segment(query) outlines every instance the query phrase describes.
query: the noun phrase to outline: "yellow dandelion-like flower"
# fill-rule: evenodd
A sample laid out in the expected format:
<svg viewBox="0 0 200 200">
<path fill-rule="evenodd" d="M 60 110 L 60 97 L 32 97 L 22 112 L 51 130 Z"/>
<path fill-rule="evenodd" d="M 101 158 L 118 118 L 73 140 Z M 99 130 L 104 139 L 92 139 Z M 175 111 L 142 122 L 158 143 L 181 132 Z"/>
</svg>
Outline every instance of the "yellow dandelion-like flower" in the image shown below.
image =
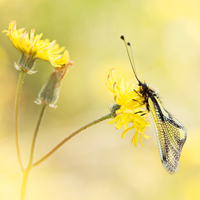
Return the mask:
<svg viewBox="0 0 200 200">
<path fill-rule="evenodd" d="M 34 63 L 36 59 L 39 59 L 49 61 L 54 65 L 52 66 L 58 67 L 60 63 L 63 64 L 67 63 L 70 60 L 66 60 L 68 59 L 68 55 L 66 51 L 65 51 L 62 56 L 60 53 L 65 49 L 63 48 L 59 48 L 59 45 L 57 45 L 55 40 L 51 42 L 47 39 L 43 40 L 41 40 L 43 34 L 35 35 L 35 30 L 33 29 L 31 30 L 30 37 L 28 32 L 23 28 L 21 29 L 17 29 L 16 26 L 16 21 L 12 20 L 8 26 L 8 30 L 3 30 L 10 39 L 14 46 L 22 53 L 20 58 L 18 62 L 15 66 L 17 69 L 22 69 L 26 72 L 31 73 L 31 71 L 34 67 Z"/>
<path fill-rule="evenodd" d="M 111 108 L 111 112 L 115 111 L 113 117 L 115 118 L 108 123 L 111 124 L 116 123 L 115 126 L 118 130 L 119 129 L 124 125 L 124 127 L 125 131 L 123 133 L 121 137 L 123 138 L 128 131 L 135 128 L 136 131 L 133 137 L 131 144 L 137 145 L 138 140 L 137 139 L 138 134 L 140 134 L 140 140 L 141 145 L 143 145 L 141 139 L 142 136 L 146 139 L 150 138 L 144 132 L 146 131 L 146 127 L 150 127 L 150 124 L 146 119 L 148 112 L 144 104 L 144 99 L 142 95 L 140 93 L 141 88 L 135 89 L 134 85 L 129 85 L 129 84 L 124 78 L 122 75 L 118 78 L 117 78 L 115 69 L 111 69 L 109 73 L 108 78 L 108 83 L 107 85 L 110 90 L 110 91 L 114 93 L 114 99 L 116 103 L 113 110 L 113 105 Z M 130 127 L 128 127 L 129 123 L 130 123 L 134 124 Z"/>
</svg>

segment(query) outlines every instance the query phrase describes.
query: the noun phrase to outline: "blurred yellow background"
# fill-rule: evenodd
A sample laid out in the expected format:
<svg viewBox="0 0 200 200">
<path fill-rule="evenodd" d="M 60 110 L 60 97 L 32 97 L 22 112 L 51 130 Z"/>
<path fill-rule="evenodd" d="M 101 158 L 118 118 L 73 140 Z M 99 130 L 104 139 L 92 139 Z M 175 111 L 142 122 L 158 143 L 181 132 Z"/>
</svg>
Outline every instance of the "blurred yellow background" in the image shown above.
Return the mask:
<svg viewBox="0 0 200 200">
<path fill-rule="evenodd" d="M 153 123 L 149 114 L 151 125 L 146 134 L 152 137 L 147 141 L 143 141 L 144 146 L 130 146 L 133 131 L 128 132 L 124 139 L 120 139 L 123 130 L 117 130 L 106 121 L 86 130 L 68 142 L 47 160 L 32 170 L 28 182 L 26 200 L 56 200 L 77 200 L 81 199 L 110 200 L 142 200 L 146 199 L 151 200 L 159 199 L 164 200 L 179 200 L 200 199 L 200 124 L 199 109 L 200 88 L 199 84 L 200 70 L 200 1 L 192 0 L 129 0 L 125 1 L 121 0 L 110 1 L 104 0 L 59 0 L 55 1 L 39 0 L 30 1 L 22 0 L 0 0 L 0 30 L 6 30 L 11 20 L 16 20 L 18 28 L 24 28 L 28 31 L 35 27 L 36 34 L 43 33 L 43 38 L 55 39 L 62 46 L 67 48 L 75 65 L 69 72 L 63 82 L 57 109 L 47 109 L 38 137 L 34 161 L 40 158 L 66 136 L 80 127 L 108 113 L 109 104 L 114 103 L 113 96 L 105 84 L 109 70 L 115 66 L 119 74 L 123 73 L 130 83 L 137 83 L 132 72 L 124 45 L 120 38 L 123 33 L 132 44 L 138 76 L 159 91 L 163 106 L 180 121 L 186 128 L 188 135 L 180 160 L 179 173 L 170 176 L 164 169 L 161 163 Z M 0 161 L 0 200 L 19 200 L 22 177 L 17 160 L 14 133 L 14 102 L 18 76 L 19 72 L 14 69 L 13 65 L 18 59 L 20 54 L 18 50 L 14 48 L 6 34 L 1 34 L 0 41 Z M 39 72 L 33 75 L 26 75 L 20 102 L 20 144 L 23 161 L 27 164 L 32 136 L 40 111 L 41 107 L 33 103 L 37 96 L 40 89 L 54 68 L 46 61 L 37 61 L 35 69 Z"/>
</svg>

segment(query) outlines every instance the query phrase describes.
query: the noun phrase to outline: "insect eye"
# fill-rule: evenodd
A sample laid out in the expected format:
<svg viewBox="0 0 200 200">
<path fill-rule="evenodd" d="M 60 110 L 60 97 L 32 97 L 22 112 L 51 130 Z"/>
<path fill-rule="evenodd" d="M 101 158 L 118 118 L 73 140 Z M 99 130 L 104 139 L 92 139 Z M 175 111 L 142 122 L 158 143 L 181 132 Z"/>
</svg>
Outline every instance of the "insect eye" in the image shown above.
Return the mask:
<svg viewBox="0 0 200 200">
<path fill-rule="evenodd" d="M 148 87 L 146 83 L 144 83 L 142 84 L 142 88 L 145 92 L 148 88 Z"/>
</svg>

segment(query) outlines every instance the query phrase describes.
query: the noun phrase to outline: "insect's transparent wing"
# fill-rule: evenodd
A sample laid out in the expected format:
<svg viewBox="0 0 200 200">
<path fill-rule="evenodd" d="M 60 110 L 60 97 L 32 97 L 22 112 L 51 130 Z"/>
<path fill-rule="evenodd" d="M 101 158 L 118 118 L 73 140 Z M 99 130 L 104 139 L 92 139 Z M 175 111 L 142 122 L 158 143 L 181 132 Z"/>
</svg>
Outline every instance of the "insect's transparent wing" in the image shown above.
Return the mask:
<svg viewBox="0 0 200 200">
<path fill-rule="evenodd" d="M 179 160 L 182 148 L 185 142 L 187 135 L 186 131 L 182 124 L 168 113 L 162 106 L 158 98 L 153 96 L 148 99 L 149 106 L 153 119 L 155 126 L 156 131 L 159 150 L 162 163 L 166 171 L 171 174 L 176 173 L 178 170 L 179 164 Z"/>
</svg>

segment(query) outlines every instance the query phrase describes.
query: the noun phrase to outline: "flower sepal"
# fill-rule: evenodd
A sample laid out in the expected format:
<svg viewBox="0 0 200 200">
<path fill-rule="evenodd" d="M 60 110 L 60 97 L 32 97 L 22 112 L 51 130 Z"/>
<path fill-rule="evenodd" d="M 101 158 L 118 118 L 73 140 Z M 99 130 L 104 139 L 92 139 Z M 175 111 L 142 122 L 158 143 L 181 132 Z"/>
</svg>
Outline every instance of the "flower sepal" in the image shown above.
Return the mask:
<svg viewBox="0 0 200 200">
<path fill-rule="evenodd" d="M 116 115 L 116 111 L 120 109 L 121 106 L 117 104 L 111 104 L 109 107 L 109 109 L 113 118 L 114 118 L 118 115 Z"/>
<path fill-rule="evenodd" d="M 34 67 L 35 63 L 35 59 L 32 57 L 35 57 L 31 54 L 26 54 L 22 52 L 19 60 L 17 64 L 18 68 L 19 68 L 25 72 L 29 74 L 33 74 L 34 72 L 32 70 Z"/>
</svg>

